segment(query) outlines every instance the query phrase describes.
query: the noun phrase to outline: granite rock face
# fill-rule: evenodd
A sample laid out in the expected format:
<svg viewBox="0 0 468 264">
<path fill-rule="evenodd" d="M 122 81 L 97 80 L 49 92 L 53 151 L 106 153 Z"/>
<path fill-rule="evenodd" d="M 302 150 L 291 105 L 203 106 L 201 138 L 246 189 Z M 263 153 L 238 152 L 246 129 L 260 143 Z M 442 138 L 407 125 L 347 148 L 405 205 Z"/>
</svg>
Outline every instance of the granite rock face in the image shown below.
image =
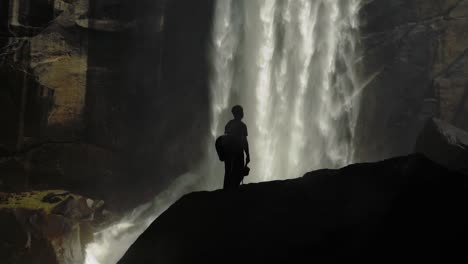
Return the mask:
<svg viewBox="0 0 468 264">
<path fill-rule="evenodd" d="M 158 218 L 138 239 L 119 263 L 125 264 L 142 263 L 342 263 L 348 262 L 367 263 L 393 263 L 401 261 L 419 263 L 449 263 L 453 261 L 466 261 L 467 257 L 465 253 L 468 215 L 464 209 L 468 198 L 468 180 L 465 175 L 448 170 L 421 155 L 412 155 L 374 163 L 356 164 L 337 170 L 321 170 L 308 173 L 299 179 L 245 185 L 235 192 L 223 191 L 192 193 L 183 197 Z"/>
<path fill-rule="evenodd" d="M 97 201 L 61 190 L 53 190 L 51 191 L 35 191 L 24 193 L 0 193 L 0 232 L 1 236 L 0 251 L 0 260 L 6 264 L 31 264 L 35 263 L 60 264 L 69 264 L 84 263 L 86 244 L 91 241 L 93 234 L 99 226 L 106 222 L 103 208 L 104 202 Z"/>
<path fill-rule="evenodd" d="M 365 1 L 361 11 L 361 26 L 363 54 L 362 62 L 363 70 L 362 74 L 369 82 L 362 92 L 362 107 L 356 132 L 357 160 L 376 160 L 410 153 L 418 135 L 428 118 L 436 117 L 464 129 L 468 129 L 468 30 L 468 1 L 464 0 L 391 0 Z"/>
<path fill-rule="evenodd" d="M 208 134 L 209 113 L 206 59 L 203 52 L 210 30 L 212 1 L 162 0 L 145 0 L 138 3 L 128 0 L 102 0 L 96 1 L 74 0 L 9 0 L 0 2 L 0 124 L 0 191 L 15 191 L 42 186 L 79 191 L 111 201 L 120 197 L 122 192 L 133 193 L 134 204 L 154 195 L 175 177 L 187 171 L 198 162 L 204 147 L 203 137 Z"/>
<path fill-rule="evenodd" d="M 415 148 L 415 152 L 424 154 L 432 160 L 451 169 L 459 171 L 468 174 L 468 132 L 460 129 L 438 119 L 430 119 L 419 136 Z"/>
</svg>

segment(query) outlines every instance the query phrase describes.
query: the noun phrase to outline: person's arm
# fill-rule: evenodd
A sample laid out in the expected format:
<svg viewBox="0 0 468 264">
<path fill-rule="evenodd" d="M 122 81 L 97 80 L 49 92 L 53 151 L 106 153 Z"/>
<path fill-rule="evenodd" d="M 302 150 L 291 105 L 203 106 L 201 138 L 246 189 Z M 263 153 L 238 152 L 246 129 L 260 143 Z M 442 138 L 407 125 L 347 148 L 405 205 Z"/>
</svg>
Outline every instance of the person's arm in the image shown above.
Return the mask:
<svg viewBox="0 0 468 264">
<path fill-rule="evenodd" d="M 247 165 L 250 161 L 250 157 L 249 146 L 247 138 L 248 134 L 247 130 L 247 126 L 244 125 L 245 130 L 244 133 L 244 150 L 246 153 L 246 163 Z"/>
<path fill-rule="evenodd" d="M 250 161 L 249 145 L 248 142 L 247 137 L 245 137 L 244 149 L 246 153 L 246 166 Z"/>
</svg>

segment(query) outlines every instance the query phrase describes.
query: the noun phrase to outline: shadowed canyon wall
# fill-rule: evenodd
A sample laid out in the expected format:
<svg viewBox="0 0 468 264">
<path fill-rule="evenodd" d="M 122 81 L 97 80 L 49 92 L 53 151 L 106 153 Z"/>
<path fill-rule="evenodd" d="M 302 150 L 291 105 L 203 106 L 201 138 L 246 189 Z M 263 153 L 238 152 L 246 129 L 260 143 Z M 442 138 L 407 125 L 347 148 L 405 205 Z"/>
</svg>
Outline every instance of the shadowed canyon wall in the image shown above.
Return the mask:
<svg viewBox="0 0 468 264">
<path fill-rule="evenodd" d="M 202 139 L 208 132 L 208 90 L 206 86 L 207 70 L 204 50 L 210 32 L 212 1 L 158 0 L 131 1 L 121 0 L 101 0 L 97 1 L 75 0 L 10 0 L 0 2 L 0 124 L 0 190 L 11 191 L 32 188 L 66 188 L 112 200 L 125 200 L 131 203 L 143 198 L 151 197 L 165 186 L 169 180 L 186 171 L 198 161 L 203 144 Z M 122 193 L 134 199 L 122 199 Z"/>
<path fill-rule="evenodd" d="M 367 77 L 377 74 L 363 91 L 361 111 L 357 129 L 356 156 L 358 161 L 378 160 L 388 157 L 410 153 L 413 149 L 417 136 L 426 120 L 431 117 L 438 117 L 461 128 L 468 129 L 468 0 L 375 0 L 365 2 L 361 10 L 363 58 L 364 71 L 363 76 Z"/>
<path fill-rule="evenodd" d="M 123 201 L 122 196 L 133 197 L 131 204 L 152 196 L 165 187 L 170 180 L 198 164 L 205 148 L 205 137 L 209 135 L 210 105 L 208 83 L 207 49 L 212 25 L 213 0 L 143 0 L 136 3 L 129 0 L 102 0 L 96 1 L 74 0 L 6 0 L 0 2 L 0 170 L 0 191 L 58 187 L 76 190 L 108 200 Z M 435 116 L 462 128 L 468 128 L 468 0 L 375 0 L 363 2 L 361 9 L 361 43 L 363 50 L 361 78 L 375 77 L 364 87 L 356 133 L 356 161 L 375 160 L 411 152 L 418 134 L 427 118 Z"/>
</svg>

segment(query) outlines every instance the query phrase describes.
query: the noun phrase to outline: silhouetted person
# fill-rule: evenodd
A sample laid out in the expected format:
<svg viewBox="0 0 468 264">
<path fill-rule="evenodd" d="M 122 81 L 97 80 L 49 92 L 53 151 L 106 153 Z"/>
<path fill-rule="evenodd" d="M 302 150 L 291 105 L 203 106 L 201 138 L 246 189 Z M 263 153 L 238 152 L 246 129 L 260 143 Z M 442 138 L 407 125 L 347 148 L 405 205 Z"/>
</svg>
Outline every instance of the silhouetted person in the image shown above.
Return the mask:
<svg viewBox="0 0 468 264">
<path fill-rule="evenodd" d="M 239 105 L 237 105 L 232 108 L 232 112 L 234 119 L 228 122 L 225 127 L 225 134 L 229 135 L 230 140 L 229 147 L 225 160 L 225 166 L 224 189 L 235 189 L 239 186 L 243 179 L 243 174 L 244 168 L 250 161 L 249 147 L 247 139 L 248 134 L 246 125 L 241 121 L 244 116 L 243 108 Z M 246 154 L 246 162 L 244 165 L 244 150 Z"/>
</svg>

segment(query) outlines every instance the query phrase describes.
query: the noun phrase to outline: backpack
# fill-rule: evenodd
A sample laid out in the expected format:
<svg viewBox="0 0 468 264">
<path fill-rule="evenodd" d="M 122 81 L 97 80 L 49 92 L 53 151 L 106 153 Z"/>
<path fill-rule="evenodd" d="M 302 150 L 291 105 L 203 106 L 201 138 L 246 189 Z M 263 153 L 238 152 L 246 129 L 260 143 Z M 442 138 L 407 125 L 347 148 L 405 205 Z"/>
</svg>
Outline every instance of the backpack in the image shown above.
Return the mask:
<svg viewBox="0 0 468 264">
<path fill-rule="evenodd" d="M 234 136 L 227 134 L 225 134 L 218 137 L 215 142 L 215 147 L 220 161 L 225 161 L 228 156 L 238 152 L 238 151 L 242 151 L 242 149 L 238 139 Z"/>
<path fill-rule="evenodd" d="M 224 161 L 226 157 L 227 151 L 227 146 L 228 136 L 226 135 L 221 135 L 216 139 L 215 144 L 216 151 L 218 155 L 220 161 Z"/>
<path fill-rule="evenodd" d="M 220 161 L 225 161 L 228 156 L 237 151 L 240 145 L 239 144 L 239 143 L 234 136 L 227 134 L 225 134 L 218 137 L 215 142 L 215 147 Z"/>
</svg>

